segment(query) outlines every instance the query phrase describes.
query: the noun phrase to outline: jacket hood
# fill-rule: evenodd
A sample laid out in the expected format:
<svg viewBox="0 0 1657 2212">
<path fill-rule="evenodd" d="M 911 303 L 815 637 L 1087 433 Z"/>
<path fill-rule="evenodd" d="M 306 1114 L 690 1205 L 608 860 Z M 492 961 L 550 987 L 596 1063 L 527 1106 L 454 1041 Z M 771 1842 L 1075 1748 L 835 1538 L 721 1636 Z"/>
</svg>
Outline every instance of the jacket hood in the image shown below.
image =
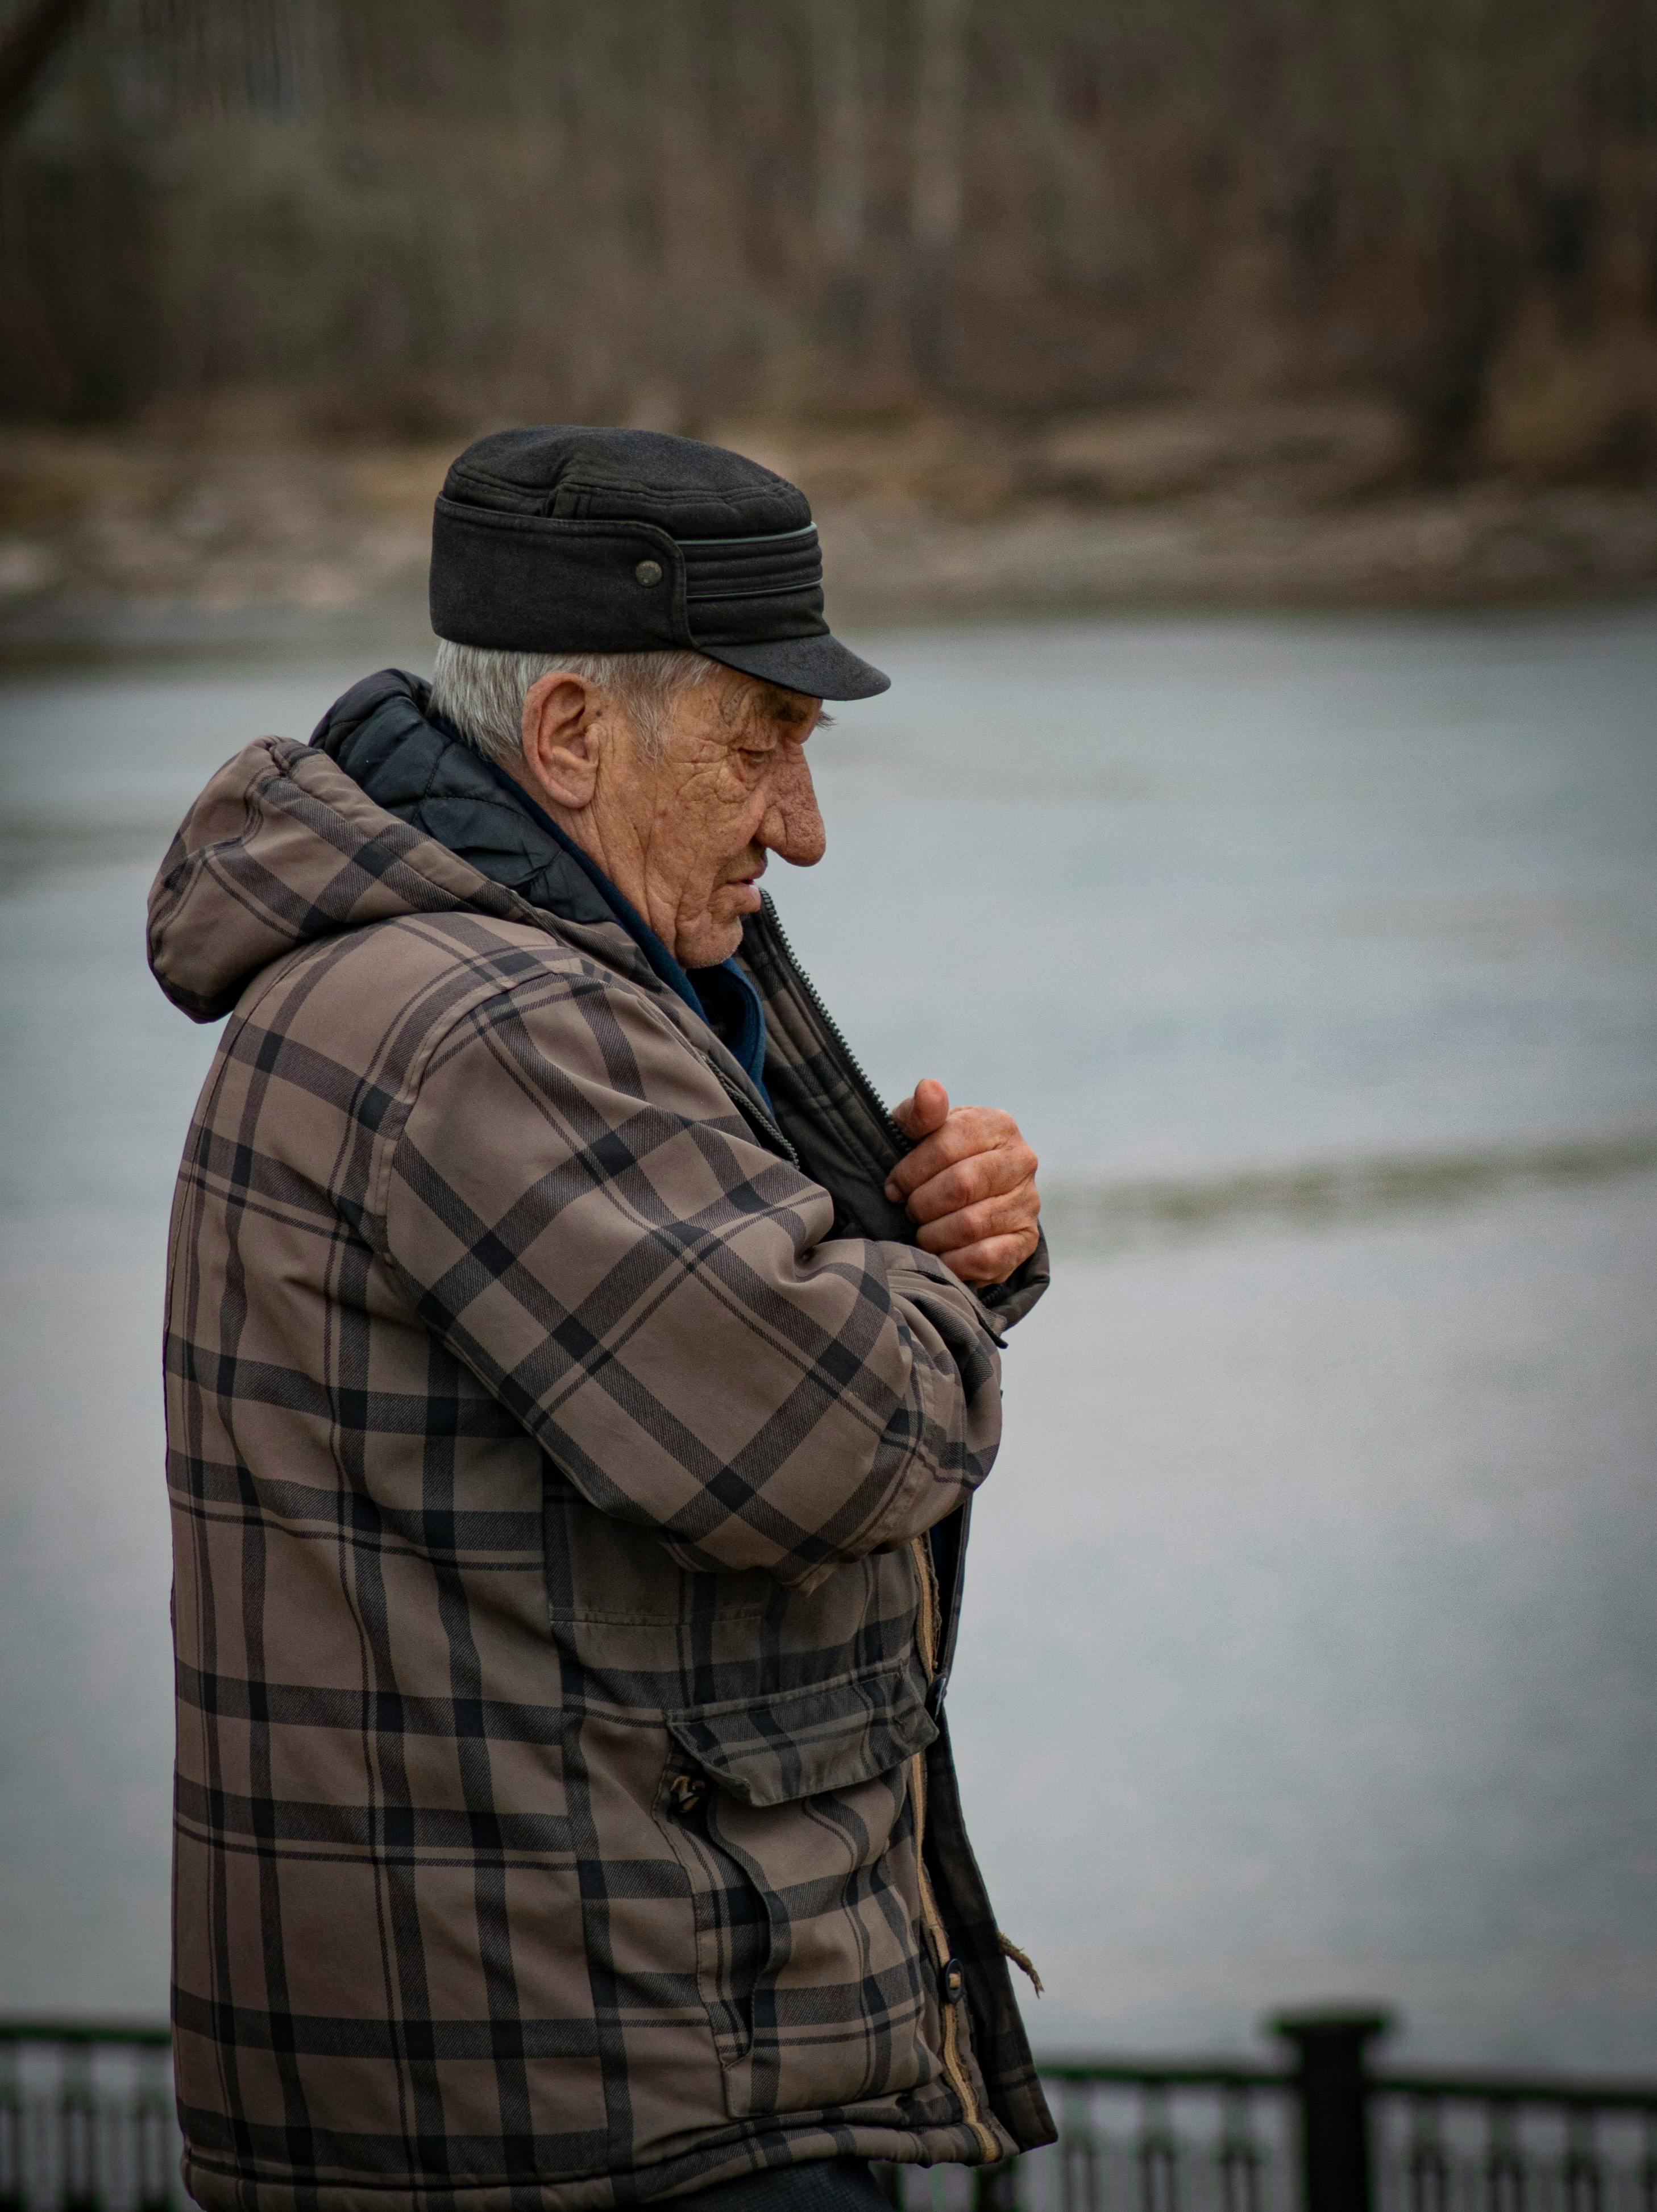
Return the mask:
<svg viewBox="0 0 1657 2212">
<path fill-rule="evenodd" d="M 148 945 L 150 966 L 168 999 L 198 1022 L 222 1018 L 260 970 L 312 939 L 401 916 L 467 909 L 549 929 L 555 920 L 576 926 L 612 965 L 649 986 L 651 971 L 591 880 L 496 781 L 484 763 L 425 716 L 428 686 L 399 671 L 387 670 L 359 682 L 330 710 L 308 744 L 270 737 L 255 740 L 216 772 L 190 810 L 169 848 L 150 894 Z"/>
</svg>

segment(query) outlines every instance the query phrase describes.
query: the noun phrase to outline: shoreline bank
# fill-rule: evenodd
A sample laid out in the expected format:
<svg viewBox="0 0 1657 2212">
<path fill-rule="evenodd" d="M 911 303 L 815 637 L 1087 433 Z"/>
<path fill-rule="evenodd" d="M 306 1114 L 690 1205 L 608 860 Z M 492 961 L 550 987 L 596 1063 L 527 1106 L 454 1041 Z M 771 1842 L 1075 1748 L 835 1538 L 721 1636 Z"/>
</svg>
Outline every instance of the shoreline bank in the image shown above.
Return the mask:
<svg viewBox="0 0 1657 2212">
<path fill-rule="evenodd" d="M 1282 410 L 1102 417 L 1038 436 L 939 421 L 854 432 L 716 424 L 708 432 L 801 482 L 822 523 L 829 600 L 842 623 L 867 629 L 922 623 L 1163 612 L 1430 610 L 1614 603 L 1657 593 L 1657 483 L 1543 483 L 1496 477 L 1426 489 L 1402 477 L 1371 412 Z M 455 445 L 379 447 L 0 428 L 0 664 L 357 647 L 366 635 L 406 652 L 423 641 L 430 503 Z"/>
</svg>

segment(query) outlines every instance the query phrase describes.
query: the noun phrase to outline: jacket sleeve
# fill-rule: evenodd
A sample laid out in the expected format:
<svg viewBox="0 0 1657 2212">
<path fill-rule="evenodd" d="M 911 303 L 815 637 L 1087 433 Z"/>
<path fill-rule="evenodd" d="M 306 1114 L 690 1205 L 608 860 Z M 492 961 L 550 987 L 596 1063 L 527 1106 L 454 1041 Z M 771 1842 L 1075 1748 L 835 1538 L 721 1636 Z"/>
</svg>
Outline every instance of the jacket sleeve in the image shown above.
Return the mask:
<svg viewBox="0 0 1657 2212">
<path fill-rule="evenodd" d="M 830 1194 L 756 1139 L 705 1062 L 641 994 L 559 969 L 514 986 L 461 1017 L 433 1051 L 399 1131 L 388 1139 L 381 1202 L 385 1252 L 426 1322 L 485 1384 L 594 1507 L 654 1529 L 682 1565 L 706 1571 L 763 1569 L 790 1586 L 810 1587 L 838 1562 L 905 1542 L 954 1510 L 988 1474 L 1000 1436 L 999 1372 L 990 1317 L 938 1259 L 901 1243 L 832 1237 Z"/>
</svg>

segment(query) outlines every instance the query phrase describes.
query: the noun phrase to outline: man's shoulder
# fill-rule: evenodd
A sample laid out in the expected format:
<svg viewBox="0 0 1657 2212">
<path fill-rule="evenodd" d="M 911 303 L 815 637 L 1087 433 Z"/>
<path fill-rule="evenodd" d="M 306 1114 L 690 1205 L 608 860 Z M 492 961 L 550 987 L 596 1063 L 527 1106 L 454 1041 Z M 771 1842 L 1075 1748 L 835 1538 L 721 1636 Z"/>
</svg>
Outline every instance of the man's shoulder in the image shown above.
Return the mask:
<svg viewBox="0 0 1657 2212">
<path fill-rule="evenodd" d="M 572 1018 L 591 1020 L 594 1000 L 661 1022 L 650 994 L 603 957 L 603 948 L 579 941 L 589 933 L 465 909 L 431 913 L 405 913 L 313 941 L 273 965 L 252 986 L 237 1011 L 238 1019 L 301 1043 L 323 1043 L 332 1057 L 376 1066 L 424 1054 L 433 1039 L 492 1003 L 556 1024 L 564 1008 Z"/>
</svg>

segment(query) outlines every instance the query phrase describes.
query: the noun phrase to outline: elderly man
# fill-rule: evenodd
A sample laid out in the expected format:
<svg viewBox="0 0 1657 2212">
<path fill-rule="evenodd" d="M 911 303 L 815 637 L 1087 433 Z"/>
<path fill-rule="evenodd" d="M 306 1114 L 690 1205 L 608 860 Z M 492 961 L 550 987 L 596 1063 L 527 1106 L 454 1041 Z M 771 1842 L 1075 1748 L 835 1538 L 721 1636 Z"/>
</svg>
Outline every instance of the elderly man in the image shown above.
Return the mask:
<svg viewBox="0 0 1657 2212">
<path fill-rule="evenodd" d="M 1044 1286 L 1032 1153 L 1007 1115 L 950 1104 L 931 1080 L 888 1115 L 796 964 L 758 883 L 770 854 L 810 866 L 825 846 L 806 753 L 823 700 L 870 696 L 886 682 L 827 632 L 810 510 L 794 486 L 719 448 L 639 432 L 541 428 L 486 437 L 454 463 L 436 510 L 433 685 L 387 671 L 344 695 L 308 744 L 263 738 L 216 774 L 183 823 L 151 895 L 150 961 L 165 992 L 197 1020 L 230 1017 L 187 1140 L 174 1214 L 166 1360 L 179 1680 L 174 2023 L 186 2186 L 208 2212 L 576 2211 L 696 2193 L 710 2206 L 878 2204 L 869 2160 L 988 2164 L 1051 2138 L 995 1922 L 961 1826 L 942 1717 L 971 1496 L 996 1453 L 1000 1336 Z"/>
</svg>

